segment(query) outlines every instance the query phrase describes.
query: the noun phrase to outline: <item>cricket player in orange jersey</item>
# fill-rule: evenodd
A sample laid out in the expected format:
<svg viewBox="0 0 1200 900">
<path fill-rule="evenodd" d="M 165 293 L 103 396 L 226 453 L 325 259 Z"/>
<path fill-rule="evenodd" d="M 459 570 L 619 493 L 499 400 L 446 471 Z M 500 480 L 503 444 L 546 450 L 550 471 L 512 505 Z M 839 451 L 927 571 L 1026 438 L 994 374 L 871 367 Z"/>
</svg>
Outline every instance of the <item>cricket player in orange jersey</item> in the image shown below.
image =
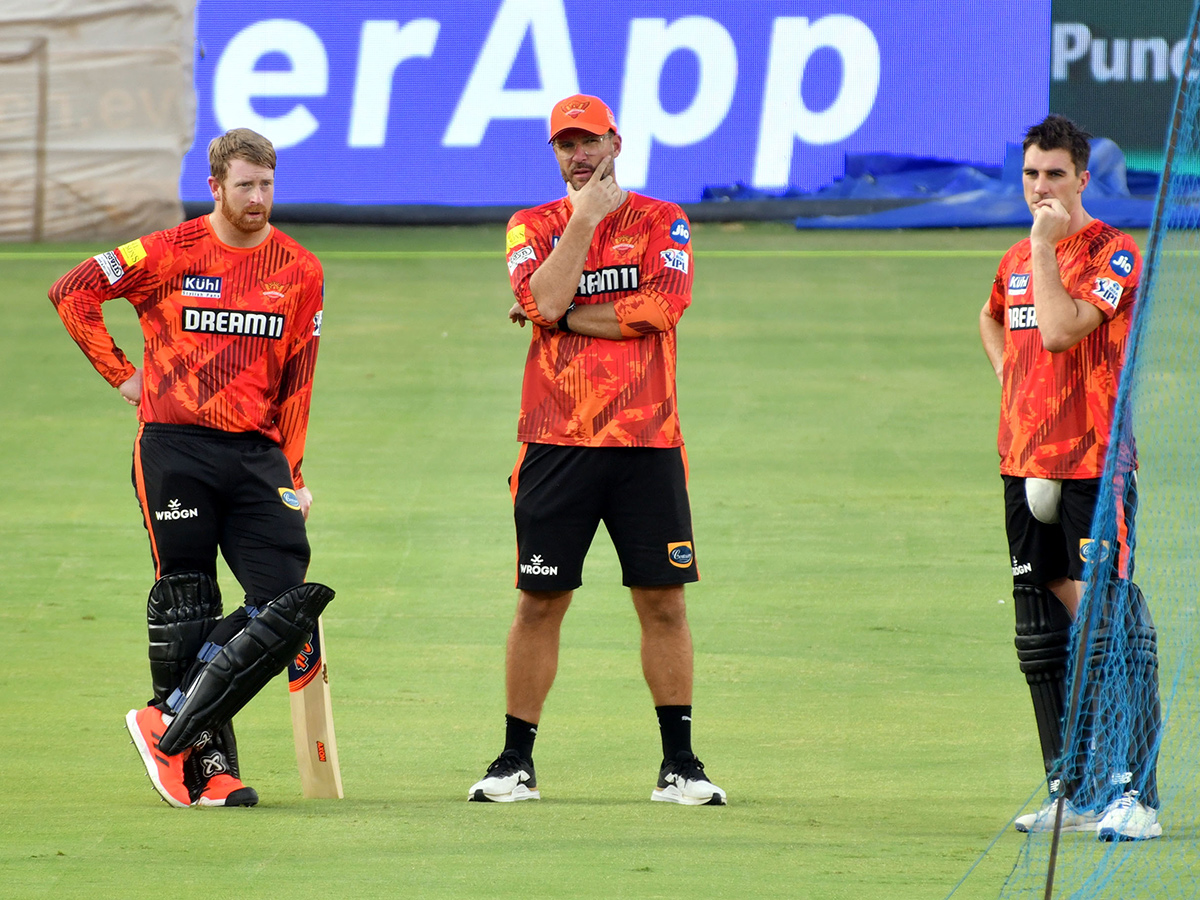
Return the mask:
<svg viewBox="0 0 1200 900">
<path fill-rule="evenodd" d="M 505 749 L 468 793 L 469 800 L 507 802 L 540 798 L 531 753 L 543 705 L 556 674 L 561 623 L 581 579 L 582 563 L 601 520 L 614 542 L 642 629 L 641 665 L 658 713 L 663 757 L 652 799 L 687 805 L 724 805 L 726 792 L 709 781 L 691 746 L 693 652 L 684 599 L 684 584 L 698 580 L 686 480 L 687 472 L 675 394 L 676 324 L 690 303 L 693 266 L 689 221 L 678 206 L 620 189 L 614 175 L 622 143 L 612 112 L 598 97 L 577 94 L 554 105 L 550 119 L 550 141 L 566 187 L 566 197 L 513 215 L 507 231 L 507 262 L 515 299 L 508 316 L 516 324 L 532 323 L 532 339 L 525 367 L 518 431 L 521 449 L 510 483 L 517 531 L 517 612 L 508 637 L 506 671 L 507 719 Z"/>
<path fill-rule="evenodd" d="M 156 580 L 147 603 L 153 700 L 127 714 L 126 724 L 156 790 L 171 806 L 253 806 L 258 793 L 242 784 L 231 722 L 233 715 L 305 645 L 333 591 L 304 579 L 311 554 L 304 525 L 313 499 L 300 474 L 323 309 L 323 272 L 316 257 L 270 224 L 276 156 L 270 141 L 248 129 L 234 129 L 209 145 L 213 213 L 143 237 L 82 262 L 56 282 L 49 295 L 69 332 L 101 375 L 138 411 L 139 426 L 133 454 L 133 482 L 149 539 Z M 103 321 L 101 305 L 123 297 L 134 306 L 144 335 L 143 365 L 135 366 L 115 344 Z M 245 604 L 224 618 L 216 568 L 219 550 L 245 592 Z"/>
<path fill-rule="evenodd" d="M 1142 699 L 1130 771 L 1113 772 L 1108 786 L 1084 785 L 1076 774 L 1059 775 L 1071 627 L 1082 598 L 1084 568 L 1090 553 L 1106 552 L 1090 534 L 1110 443 L 1118 390 L 1140 282 L 1142 259 L 1133 238 L 1087 214 L 1081 196 L 1088 182 L 1089 136 L 1068 119 L 1053 115 L 1029 129 L 1024 140 L 1023 179 L 1025 199 L 1034 217 L 1030 235 L 1006 252 L 978 321 L 983 347 L 1002 387 L 998 445 L 1006 502 L 1006 522 L 1014 585 L 1017 657 L 1029 685 L 1052 799 L 1037 812 L 1016 819 L 1018 831 L 1052 830 L 1059 801 L 1063 803 L 1062 830 L 1095 831 L 1104 840 L 1136 840 L 1159 836 L 1155 769 L 1159 728 L 1156 637 L 1146 601 L 1132 581 L 1136 503 L 1136 450 L 1122 447 L 1116 480 L 1118 534 L 1116 577 L 1130 583 L 1139 648 L 1128 661 L 1150 686 Z M 1094 637 L 1103 648 L 1108 624 Z M 1103 727 L 1082 710 L 1089 727 Z"/>
</svg>

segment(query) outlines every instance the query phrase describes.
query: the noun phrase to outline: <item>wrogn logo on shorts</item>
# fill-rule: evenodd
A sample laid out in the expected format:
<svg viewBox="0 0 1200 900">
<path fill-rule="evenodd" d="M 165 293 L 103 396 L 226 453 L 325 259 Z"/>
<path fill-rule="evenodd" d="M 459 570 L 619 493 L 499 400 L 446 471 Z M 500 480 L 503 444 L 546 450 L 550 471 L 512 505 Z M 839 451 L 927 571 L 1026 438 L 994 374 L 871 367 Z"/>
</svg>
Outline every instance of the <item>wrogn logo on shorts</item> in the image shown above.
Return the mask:
<svg viewBox="0 0 1200 900">
<path fill-rule="evenodd" d="M 521 563 L 519 566 L 520 573 L 524 575 L 558 575 L 558 567 L 546 565 L 543 558 L 540 554 L 534 554 L 530 559 L 530 563 Z"/>
<path fill-rule="evenodd" d="M 167 521 L 199 517 L 199 513 L 197 508 L 184 508 L 178 499 L 173 499 L 169 501 L 167 510 L 155 510 L 154 514 L 156 521 Z"/>
</svg>

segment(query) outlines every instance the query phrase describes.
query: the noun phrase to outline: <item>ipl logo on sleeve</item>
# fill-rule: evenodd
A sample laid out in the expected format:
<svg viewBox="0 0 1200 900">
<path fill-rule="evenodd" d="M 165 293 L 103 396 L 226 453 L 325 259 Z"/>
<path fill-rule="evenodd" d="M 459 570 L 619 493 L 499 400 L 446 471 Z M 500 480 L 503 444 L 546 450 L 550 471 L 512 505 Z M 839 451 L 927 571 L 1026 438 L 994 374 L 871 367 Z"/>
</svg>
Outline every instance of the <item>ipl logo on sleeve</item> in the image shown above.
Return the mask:
<svg viewBox="0 0 1200 900">
<path fill-rule="evenodd" d="M 1124 287 L 1119 282 L 1114 279 L 1104 278 L 1098 278 L 1092 294 L 1096 296 L 1111 307 L 1115 309 L 1118 305 L 1123 294 Z"/>
<path fill-rule="evenodd" d="M 689 264 L 689 259 L 686 251 L 673 249 L 667 249 L 660 252 L 660 256 L 665 266 L 669 268 L 674 269 L 684 274 L 688 274 Z"/>
</svg>

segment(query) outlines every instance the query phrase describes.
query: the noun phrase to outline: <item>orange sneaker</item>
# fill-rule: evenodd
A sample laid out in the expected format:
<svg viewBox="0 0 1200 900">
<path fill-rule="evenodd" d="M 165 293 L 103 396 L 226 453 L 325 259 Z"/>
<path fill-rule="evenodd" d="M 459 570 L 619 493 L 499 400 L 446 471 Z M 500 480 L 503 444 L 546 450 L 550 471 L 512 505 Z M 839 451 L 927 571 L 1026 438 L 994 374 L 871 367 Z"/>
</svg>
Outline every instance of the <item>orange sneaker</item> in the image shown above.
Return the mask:
<svg viewBox="0 0 1200 900">
<path fill-rule="evenodd" d="M 127 728 L 140 755 L 153 785 L 162 798 L 172 807 L 185 808 L 191 805 L 190 796 L 184 778 L 184 764 L 191 752 L 191 748 L 170 757 L 159 750 L 159 742 L 166 730 L 167 724 L 161 711 L 151 705 L 140 709 L 130 710 L 126 717 Z"/>
<path fill-rule="evenodd" d="M 255 789 L 246 786 L 238 779 L 226 773 L 213 775 L 209 780 L 203 792 L 196 802 L 196 806 L 209 807 L 232 807 L 239 806 L 250 807 L 256 805 L 259 799 Z"/>
</svg>

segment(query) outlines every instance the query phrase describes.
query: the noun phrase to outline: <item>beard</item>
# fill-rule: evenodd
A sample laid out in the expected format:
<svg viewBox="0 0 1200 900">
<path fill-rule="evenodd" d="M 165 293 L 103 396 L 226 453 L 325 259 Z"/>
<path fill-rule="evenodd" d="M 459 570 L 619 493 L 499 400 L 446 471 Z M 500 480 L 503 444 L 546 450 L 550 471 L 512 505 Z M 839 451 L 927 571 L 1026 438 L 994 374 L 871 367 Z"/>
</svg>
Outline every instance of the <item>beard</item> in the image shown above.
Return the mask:
<svg viewBox="0 0 1200 900">
<path fill-rule="evenodd" d="M 270 214 L 270 207 L 249 207 L 239 213 L 233 212 L 223 201 L 218 204 L 218 210 L 224 219 L 238 231 L 245 234 L 252 234 L 260 231 L 268 225 Z M 258 212 L 264 213 L 260 218 L 254 219 L 250 218 L 249 214 Z"/>
</svg>

